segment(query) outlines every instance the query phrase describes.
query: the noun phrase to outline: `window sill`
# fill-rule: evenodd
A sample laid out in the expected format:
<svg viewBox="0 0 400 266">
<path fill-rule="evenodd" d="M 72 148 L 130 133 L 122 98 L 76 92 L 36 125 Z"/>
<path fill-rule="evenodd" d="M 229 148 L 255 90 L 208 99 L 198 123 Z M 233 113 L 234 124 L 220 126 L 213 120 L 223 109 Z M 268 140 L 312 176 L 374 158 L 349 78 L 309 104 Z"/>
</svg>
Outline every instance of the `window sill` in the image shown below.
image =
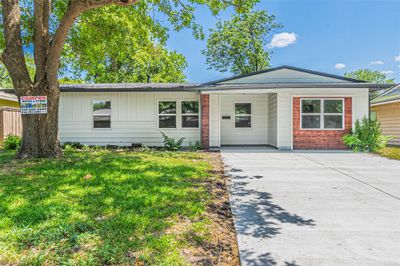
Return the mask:
<svg viewBox="0 0 400 266">
<path fill-rule="evenodd" d="M 338 129 L 331 128 L 333 129 L 310 129 L 300 128 L 300 130 L 305 131 L 343 131 L 347 129 L 341 128 L 336 128 Z"/>
</svg>

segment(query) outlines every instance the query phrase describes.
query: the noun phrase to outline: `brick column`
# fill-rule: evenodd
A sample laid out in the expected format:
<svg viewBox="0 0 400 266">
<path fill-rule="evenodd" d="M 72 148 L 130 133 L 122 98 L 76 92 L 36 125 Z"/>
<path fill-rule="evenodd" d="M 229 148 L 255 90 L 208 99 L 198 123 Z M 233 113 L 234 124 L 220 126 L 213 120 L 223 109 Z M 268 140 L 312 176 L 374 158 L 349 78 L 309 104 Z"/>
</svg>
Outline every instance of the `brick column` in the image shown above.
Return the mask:
<svg viewBox="0 0 400 266">
<path fill-rule="evenodd" d="M 207 94 L 202 94 L 201 97 L 201 143 L 204 149 L 208 150 L 209 148 L 209 95 Z"/>
</svg>

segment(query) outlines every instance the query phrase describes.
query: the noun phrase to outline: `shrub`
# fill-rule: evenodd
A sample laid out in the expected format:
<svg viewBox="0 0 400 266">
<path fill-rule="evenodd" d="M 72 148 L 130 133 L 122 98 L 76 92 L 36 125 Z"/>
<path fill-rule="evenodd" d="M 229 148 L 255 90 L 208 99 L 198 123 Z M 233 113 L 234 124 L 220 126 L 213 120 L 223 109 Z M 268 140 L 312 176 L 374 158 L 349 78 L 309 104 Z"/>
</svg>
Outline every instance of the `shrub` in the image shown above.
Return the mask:
<svg viewBox="0 0 400 266">
<path fill-rule="evenodd" d="M 379 122 L 375 120 L 371 120 L 366 117 L 361 120 L 356 120 L 354 129 L 351 133 L 344 136 L 343 139 L 343 143 L 355 151 L 365 151 L 374 152 L 386 146 L 387 142 L 392 138 L 383 135 L 380 126 Z"/>
<path fill-rule="evenodd" d="M 196 141 L 194 144 L 190 142 L 189 145 L 189 150 L 193 152 L 197 151 L 202 149 L 202 146 L 199 141 Z"/>
<path fill-rule="evenodd" d="M 76 142 L 65 142 L 62 147 L 65 149 L 81 149 L 85 146 L 81 144 L 82 143 Z"/>
<path fill-rule="evenodd" d="M 172 151 L 178 151 L 182 149 L 182 144 L 185 138 L 183 137 L 178 140 L 172 139 L 174 138 L 169 137 L 163 132 L 161 132 L 162 136 L 164 139 L 164 146 L 167 150 Z"/>
<path fill-rule="evenodd" d="M 4 141 L 3 145 L 5 150 L 17 150 L 21 145 L 21 137 L 14 135 L 8 135 Z"/>
</svg>

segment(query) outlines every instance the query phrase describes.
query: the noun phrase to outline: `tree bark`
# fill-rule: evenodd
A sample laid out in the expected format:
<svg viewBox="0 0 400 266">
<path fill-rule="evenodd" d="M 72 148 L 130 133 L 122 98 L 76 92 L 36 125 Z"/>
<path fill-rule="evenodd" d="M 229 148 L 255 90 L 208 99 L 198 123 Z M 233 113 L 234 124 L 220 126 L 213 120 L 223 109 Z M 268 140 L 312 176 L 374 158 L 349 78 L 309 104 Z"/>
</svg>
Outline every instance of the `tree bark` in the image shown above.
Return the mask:
<svg viewBox="0 0 400 266">
<path fill-rule="evenodd" d="M 47 96 L 48 105 L 47 108 L 47 114 L 31 115 L 22 115 L 23 131 L 22 144 L 20 149 L 16 156 L 20 159 L 37 158 L 56 158 L 62 156 L 62 151 L 58 137 L 58 116 L 59 112 L 58 108 L 60 95 L 59 90 L 50 89 L 47 81 L 43 81 L 34 88 L 27 96 Z"/>
</svg>

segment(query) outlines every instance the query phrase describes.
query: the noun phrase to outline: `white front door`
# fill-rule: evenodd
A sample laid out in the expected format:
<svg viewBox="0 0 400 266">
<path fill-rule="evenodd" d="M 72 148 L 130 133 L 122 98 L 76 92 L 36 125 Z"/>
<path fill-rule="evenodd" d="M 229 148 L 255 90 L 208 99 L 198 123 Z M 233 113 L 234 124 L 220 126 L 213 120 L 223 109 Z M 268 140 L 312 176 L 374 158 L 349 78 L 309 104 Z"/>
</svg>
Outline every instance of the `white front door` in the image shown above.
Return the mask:
<svg viewBox="0 0 400 266">
<path fill-rule="evenodd" d="M 266 145 L 268 142 L 268 132 L 267 127 L 268 121 L 267 94 L 227 94 L 225 95 L 221 95 L 220 109 L 221 129 L 221 145 Z"/>
</svg>

